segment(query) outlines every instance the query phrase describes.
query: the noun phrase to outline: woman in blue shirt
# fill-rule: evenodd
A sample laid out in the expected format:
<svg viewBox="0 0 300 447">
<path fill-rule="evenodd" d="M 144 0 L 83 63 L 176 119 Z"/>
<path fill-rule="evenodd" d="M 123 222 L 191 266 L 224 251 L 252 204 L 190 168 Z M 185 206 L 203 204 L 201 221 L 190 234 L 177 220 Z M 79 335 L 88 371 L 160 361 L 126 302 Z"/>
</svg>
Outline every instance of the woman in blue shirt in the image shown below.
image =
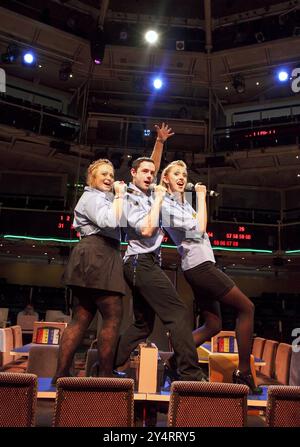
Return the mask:
<svg viewBox="0 0 300 447">
<path fill-rule="evenodd" d="M 161 177 L 161 184 L 167 188 L 169 194 L 165 196 L 162 212 L 163 225 L 176 245 L 181 256 L 182 269 L 185 277 L 192 289 L 197 303 L 204 319 L 204 324 L 193 332 L 194 340 L 197 347 L 222 330 L 222 319 L 220 311 L 220 302 L 233 307 L 237 314 L 236 325 L 236 333 L 239 355 L 239 362 L 238 369 L 233 372 L 233 382 L 247 384 L 253 393 L 260 394 L 261 390 L 255 386 L 250 367 L 250 360 L 253 332 L 254 304 L 243 294 L 229 277 L 216 267 L 214 256 L 206 230 L 207 221 L 206 198 L 206 187 L 198 183 L 195 187 L 197 198 L 197 214 L 187 201 L 184 192 L 187 182 L 187 171 L 186 164 L 182 161 L 173 161 L 163 171 Z"/>
<path fill-rule="evenodd" d="M 122 182 L 114 182 L 114 169 L 112 163 L 105 159 L 99 159 L 89 166 L 87 176 L 87 185 L 75 208 L 73 225 L 80 235 L 80 241 L 73 250 L 70 257 L 63 276 L 63 283 L 72 289 L 75 306 L 71 323 L 66 328 L 61 339 L 57 370 L 52 382 L 56 382 L 57 378 L 70 375 L 70 369 L 73 357 L 85 333 L 98 309 L 103 319 L 102 328 L 98 336 L 99 376 L 114 376 L 113 364 L 123 310 L 122 297 L 125 293 L 125 284 L 123 276 L 123 268 L 120 250 L 120 232 L 119 223 L 121 218 L 126 185 Z M 115 195 L 111 194 L 114 188 Z"/>
</svg>

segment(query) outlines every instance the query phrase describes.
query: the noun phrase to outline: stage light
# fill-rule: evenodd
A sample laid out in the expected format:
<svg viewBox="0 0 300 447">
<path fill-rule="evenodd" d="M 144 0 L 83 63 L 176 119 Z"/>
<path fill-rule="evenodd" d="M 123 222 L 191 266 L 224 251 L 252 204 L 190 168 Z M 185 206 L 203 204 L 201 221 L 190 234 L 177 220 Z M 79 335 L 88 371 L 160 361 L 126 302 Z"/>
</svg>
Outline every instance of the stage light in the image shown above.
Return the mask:
<svg viewBox="0 0 300 447">
<path fill-rule="evenodd" d="M 148 43 L 153 44 L 155 44 L 158 40 L 158 34 L 157 32 L 153 30 L 150 30 L 145 33 L 145 39 Z"/>
<path fill-rule="evenodd" d="M 185 49 L 185 41 L 176 41 L 176 50 L 179 51 L 184 51 Z"/>
<path fill-rule="evenodd" d="M 14 45 L 9 45 L 6 52 L 2 54 L 1 59 L 3 63 L 12 63 L 16 61 L 19 55 L 19 48 Z"/>
<path fill-rule="evenodd" d="M 163 83 L 162 79 L 158 78 L 155 78 L 153 81 L 153 87 L 157 90 L 161 89 L 162 85 L 163 87 Z"/>
<path fill-rule="evenodd" d="M 261 32 L 257 32 L 259 33 L 255 33 L 255 37 L 257 41 L 257 43 L 263 43 L 265 41 L 265 37 L 263 33 Z"/>
<path fill-rule="evenodd" d="M 63 62 L 59 71 L 59 79 L 62 81 L 68 81 L 68 79 L 73 77 L 72 71 L 72 67 L 70 63 L 68 62 Z"/>
<path fill-rule="evenodd" d="M 90 41 L 90 50 L 92 61 L 93 59 L 94 64 L 99 65 L 103 62 L 105 50 L 105 38 L 103 29 L 99 28 L 97 28 L 93 34 Z"/>
<path fill-rule="evenodd" d="M 278 72 L 278 80 L 282 82 L 283 82 L 287 81 L 289 76 L 287 71 L 283 70 L 282 70 Z"/>
<path fill-rule="evenodd" d="M 23 63 L 27 65 L 31 65 L 31 66 L 36 62 L 36 58 L 33 52 L 30 51 L 26 51 L 23 55 Z"/>
<path fill-rule="evenodd" d="M 245 91 L 245 80 L 243 76 L 241 75 L 237 75 L 233 77 L 233 82 L 232 84 L 238 94 L 246 92 Z"/>
</svg>

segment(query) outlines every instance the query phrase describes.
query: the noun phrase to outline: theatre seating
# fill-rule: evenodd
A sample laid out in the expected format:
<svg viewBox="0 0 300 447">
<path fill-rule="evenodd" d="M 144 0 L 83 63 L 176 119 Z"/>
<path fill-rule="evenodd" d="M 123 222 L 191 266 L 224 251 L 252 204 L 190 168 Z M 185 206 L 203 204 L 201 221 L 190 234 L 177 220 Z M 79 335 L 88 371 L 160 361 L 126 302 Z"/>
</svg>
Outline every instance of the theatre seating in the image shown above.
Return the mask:
<svg viewBox="0 0 300 447">
<path fill-rule="evenodd" d="M 10 327 L 11 330 L 13 335 L 13 348 L 19 348 L 23 346 L 22 334 L 22 330 L 20 326 L 19 325 L 15 325 Z M 28 361 L 28 357 L 23 357 L 22 354 L 18 354 L 13 356 L 13 367 L 19 369 L 19 372 L 25 372 L 27 368 Z"/>
<path fill-rule="evenodd" d="M 21 326 L 17 325 L 15 325 L 10 327 L 13 333 L 13 344 L 14 348 L 18 348 L 23 346 L 22 334 L 22 330 Z"/>
<path fill-rule="evenodd" d="M 41 345 L 39 346 L 32 346 L 29 352 L 27 371 L 27 373 L 31 373 L 35 374 L 39 377 L 53 377 L 56 371 L 58 358 L 59 346 L 57 345 Z"/>
<path fill-rule="evenodd" d="M 8 322 L 8 318 L 9 308 L 0 308 L 0 328 L 5 328 Z"/>
<path fill-rule="evenodd" d="M 259 358 L 262 359 L 264 344 L 265 346 L 266 339 L 264 338 L 259 337 L 255 337 L 253 341 L 252 352 L 252 353 L 255 358 Z M 258 371 L 260 371 L 261 367 L 260 366 L 256 366 L 255 369 Z"/>
<path fill-rule="evenodd" d="M 198 382 L 190 381 L 185 382 L 173 382 L 171 386 L 171 392 L 168 416 L 168 426 L 173 427 L 239 427 L 246 426 L 247 422 L 247 403 L 248 387 L 244 385 L 221 383 Z"/>
<path fill-rule="evenodd" d="M 13 333 L 10 327 L 6 327 L 8 328 L 1 328 L 0 331 L 0 367 L 2 368 L 8 365 L 13 361 L 13 357 L 10 353 L 13 349 Z"/>
<path fill-rule="evenodd" d="M 96 349 L 88 349 L 86 358 L 85 367 L 85 376 L 91 376 L 91 375 L 93 372 L 93 366 L 98 360 L 98 350 Z"/>
<path fill-rule="evenodd" d="M 71 319 L 71 316 L 69 315 L 64 314 L 61 310 L 47 310 L 46 313 L 45 317 L 45 321 L 50 322 L 61 322 L 70 323 Z"/>
<path fill-rule="evenodd" d="M 260 371 L 257 372 L 257 377 L 258 383 L 260 383 L 267 378 L 272 378 L 274 374 L 275 366 L 275 360 L 277 348 L 279 344 L 277 341 L 271 340 L 266 340 L 263 351 L 262 355 L 262 359 L 264 360 L 266 364 L 265 365 L 261 367 Z"/>
<path fill-rule="evenodd" d="M 0 374 L 0 427 L 29 427 L 34 425 L 36 405 L 37 387 L 37 377 L 31 374 L 2 372 Z"/>
<path fill-rule="evenodd" d="M 291 355 L 290 371 L 289 384 L 289 385 L 296 386 L 300 386 L 300 351 L 297 352 L 294 350 Z"/>
<path fill-rule="evenodd" d="M 268 389 L 268 399 L 266 411 L 266 422 L 269 427 L 300 427 L 300 387 L 292 386 L 270 386 Z"/>
<path fill-rule="evenodd" d="M 33 329 L 34 323 L 36 320 L 36 316 L 32 315 L 24 315 L 18 314 L 17 319 L 17 325 L 19 325 L 21 327 L 23 335 L 24 334 L 29 334 L 33 332 Z"/>
<path fill-rule="evenodd" d="M 232 376 L 234 369 L 238 368 L 239 357 L 238 354 L 213 353 L 209 355 L 209 382 L 215 382 L 232 383 Z M 254 363 L 254 358 L 251 354 L 250 360 L 250 364 L 251 370 L 255 385 L 257 385 L 256 374 Z"/>
<path fill-rule="evenodd" d="M 59 427 L 132 427 L 134 419 L 134 381 L 130 379 L 107 378 L 93 377 L 66 377 L 57 380 L 57 391 L 53 426 Z"/>
<path fill-rule="evenodd" d="M 280 343 L 277 348 L 274 365 L 274 371 L 271 377 L 261 372 L 257 374 L 257 380 L 259 385 L 288 385 L 289 382 L 290 366 L 292 350 L 292 346 L 288 344 L 284 343 Z"/>
</svg>

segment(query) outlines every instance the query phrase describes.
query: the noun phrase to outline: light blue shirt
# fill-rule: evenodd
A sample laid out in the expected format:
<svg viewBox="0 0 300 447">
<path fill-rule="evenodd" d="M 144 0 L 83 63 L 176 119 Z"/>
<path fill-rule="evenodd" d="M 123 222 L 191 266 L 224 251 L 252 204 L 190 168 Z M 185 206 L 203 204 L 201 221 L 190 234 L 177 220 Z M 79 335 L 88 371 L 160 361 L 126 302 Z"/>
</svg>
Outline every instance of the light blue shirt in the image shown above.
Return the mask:
<svg viewBox="0 0 300 447">
<path fill-rule="evenodd" d="M 81 237 L 85 236 L 98 234 L 115 239 L 120 240 L 120 229 L 115 215 L 112 208 L 112 203 L 114 199 L 114 195 L 109 192 L 103 192 L 97 189 L 90 187 L 85 187 L 84 191 L 75 208 L 74 215 L 73 225 L 76 231 L 79 231 Z"/>
<path fill-rule="evenodd" d="M 213 251 L 207 233 L 199 232 L 199 225 L 195 210 L 186 199 L 183 204 L 173 195 L 167 194 L 164 199 L 162 207 L 162 225 L 176 245 L 181 258 L 181 265 L 183 272 L 207 261 L 215 262 Z"/>
<path fill-rule="evenodd" d="M 163 230 L 159 226 L 151 237 L 145 237 L 141 235 L 141 223 L 150 210 L 154 200 L 152 196 L 144 193 L 132 183 L 128 186 L 136 191 L 136 194 L 128 193 L 124 202 L 124 210 L 123 217 L 125 216 L 127 224 L 125 229 L 126 233 L 126 238 L 128 245 L 124 258 L 124 262 L 130 257 L 128 256 L 146 253 L 155 252 L 159 255 L 160 251 L 160 246 L 162 242 L 164 234 Z"/>
</svg>

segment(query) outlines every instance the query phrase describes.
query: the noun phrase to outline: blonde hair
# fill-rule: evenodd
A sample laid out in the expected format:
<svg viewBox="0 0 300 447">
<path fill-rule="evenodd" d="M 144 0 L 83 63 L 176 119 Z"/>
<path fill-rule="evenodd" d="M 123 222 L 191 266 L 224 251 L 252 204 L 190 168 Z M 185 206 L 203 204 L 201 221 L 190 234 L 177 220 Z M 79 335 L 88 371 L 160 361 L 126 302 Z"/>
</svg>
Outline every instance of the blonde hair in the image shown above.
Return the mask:
<svg viewBox="0 0 300 447">
<path fill-rule="evenodd" d="M 101 165 L 106 164 L 112 167 L 112 168 L 114 172 L 114 168 L 112 163 L 107 159 L 98 159 L 90 164 L 87 171 L 87 177 L 86 182 L 88 186 L 93 187 L 94 187 L 98 169 Z"/>
<path fill-rule="evenodd" d="M 187 169 L 187 166 L 185 162 L 181 160 L 177 160 L 170 163 L 166 166 L 162 172 L 160 181 L 160 185 L 161 185 L 167 188 L 168 186 L 168 184 L 163 180 L 164 178 L 174 166 L 180 166 L 186 169 Z"/>
</svg>

